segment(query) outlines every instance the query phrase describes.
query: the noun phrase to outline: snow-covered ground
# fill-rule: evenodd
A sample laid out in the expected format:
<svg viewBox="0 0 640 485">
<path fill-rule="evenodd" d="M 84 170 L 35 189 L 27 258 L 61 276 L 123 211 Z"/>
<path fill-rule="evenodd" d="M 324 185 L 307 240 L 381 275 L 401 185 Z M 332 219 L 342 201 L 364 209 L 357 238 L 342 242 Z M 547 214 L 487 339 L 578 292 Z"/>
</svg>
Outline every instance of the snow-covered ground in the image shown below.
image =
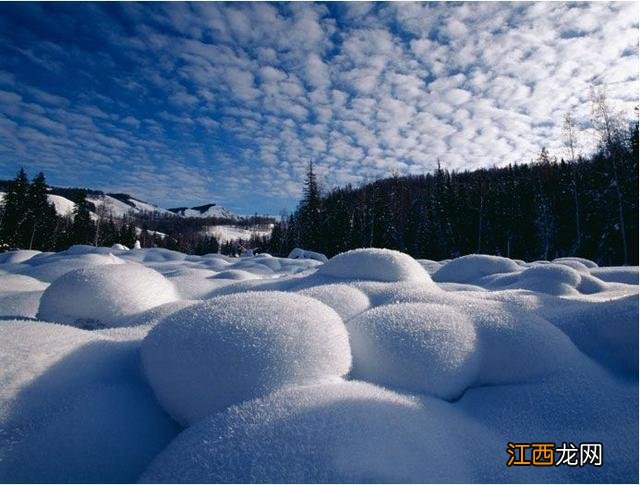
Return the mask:
<svg viewBox="0 0 640 485">
<path fill-rule="evenodd" d="M 341 254 L 324 263 L 310 259 L 277 258 L 266 255 L 236 259 L 219 255 L 191 256 L 163 249 L 132 250 L 75 246 L 62 253 L 17 252 L 0 254 L 0 482 L 638 482 L 638 267 L 600 268 L 590 261 L 570 258 L 548 262 L 525 263 L 492 256 L 471 255 L 445 262 L 418 260 L 394 251 L 367 249 Z M 507 466 L 507 443 L 603 443 L 603 466 Z"/>
<path fill-rule="evenodd" d="M 269 229 L 252 229 L 234 225 L 213 225 L 204 227 L 204 232 L 211 235 L 215 236 L 219 243 L 223 243 L 240 239 L 249 240 L 254 235 L 261 237 L 270 235 L 273 225 L 272 223 Z"/>
</svg>

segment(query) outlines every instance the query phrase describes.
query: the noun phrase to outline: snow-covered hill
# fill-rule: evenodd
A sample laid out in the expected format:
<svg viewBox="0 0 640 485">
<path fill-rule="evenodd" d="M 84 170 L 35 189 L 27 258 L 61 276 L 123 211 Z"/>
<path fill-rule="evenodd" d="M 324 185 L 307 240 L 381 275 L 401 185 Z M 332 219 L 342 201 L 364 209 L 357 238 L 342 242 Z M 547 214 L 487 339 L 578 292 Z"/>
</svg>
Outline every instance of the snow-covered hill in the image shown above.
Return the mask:
<svg viewBox="0 0 640 485">
<path fill-rule="evenodd" d="M 164 215 L 174 215 L 173 213 L 165 209 L 160 208 L 154 205 L 134 198 L 125 194 L 117 194 L 117 197 L 108 194 L 104 195 L 93 195 L 87 196 L 87 200 L 95 205 L 97 210 L 102 211 L 106 214 L 116 217 L 122 217 L 131 212 L 137 213 L 148 212 L 157 212 Z"/>
<path fill-rule="evenodd" d="M 239 216 L 237 216 L 222 206 L 213 203 L 190 208 L 184 207 L 172 208 L 168 210 L 183 217 L 190 217 L 203 218 L 212 217 L 232 219 L 235 219 Z"/>
<path fill-rule="evenodd" d="M 231 219 L 236 219 L 240 217 L 221 206 L 214 204 L 208 204 L 191 208 L 176 208 L 167 210 L 150 203 L 137 199 L 126 194 L 109 194 L 91 193 L 85 198 L 96 207 L 96 212 L 100 212 L 104 216 L 122 217 L 130 213 L 156 212 L 162 215 L 172 216 L 205 218 L 212 217 Z M 57 212 L 61 217 L 73 213 L 74 202 L 63 196 L 49 193 L 48 198 L 55 207 Z M 0 204 L 4 198 L 5 192 L 0 192 Z"/>
</svg>

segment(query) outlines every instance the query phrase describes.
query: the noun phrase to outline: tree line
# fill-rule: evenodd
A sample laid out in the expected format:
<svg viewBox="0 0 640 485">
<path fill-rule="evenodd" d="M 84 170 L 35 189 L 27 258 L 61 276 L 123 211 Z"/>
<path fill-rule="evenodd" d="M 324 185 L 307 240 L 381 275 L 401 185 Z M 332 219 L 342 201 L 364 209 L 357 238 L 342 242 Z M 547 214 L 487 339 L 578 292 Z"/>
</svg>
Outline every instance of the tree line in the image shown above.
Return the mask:
<svg viewBox="0 0 640 485">
<path fill-rule="evenodd" d="M 61 251 L 75 244 L 80 244 L 109 247 L 117 243 L 131 248 L 138 243 L 142 248 L 157 247 L 175 250 L 189 254 L 221 253 L 228 255 L 240 255 L 246 248 L 267 247 L 268 238 L 253 235 L 249 240 L 226 241 L 222 243 L 214 236 L 203 231 L 203 225 L 232 224 L 247 228 L 267 225 L 274 222 L 271 218 L 256 215 L 232 221 L 221 218 L 186 218 L 154 212 L 130 213 L 116 218 L 107 205 L 94 204 L 87 200 L 87 195 L 100 196 L 101 192 L 75 188 L 55 189 L 56 193 L 74 202 L 73 212 L 65 215 L 58 214 L 53 203 L 48 199 L 51 192 L 43 173 L 39 173 L 30 181 L 24 169 L 20 169 L 14 180 L 1 184 L 6 191 L 4 199 L 0 201 L 0 251 L 15 249 L 34 249 L 44 251 Z"/>
<path fill-rule="evenodd" d="M 56 251 L 63 250 L 74 244 L 83 244 L 109 246 L 118 243 L 132 247 L 138 238 L 135 226 L 125 221 L 107 217 L 98 210 L 92 213 L 95 207 L 86 200 L 86 191 L 79 189 L 68 189 L 75 202 L 73 212 L 67 215 L 58 214 L 54 204 L 49 201 L 49 189 L 44 175 L 41 171 L 30 182 L 24 169 L 20 169 L 16 177 L 9 183 L 0 208 L 0 250 L 19 249 L 35 249 L 45 251 Z"/>
<path fill-rule="evenodd" d="M 273 231 L 268 250 L 277 255 L 286 255 L 294 246 L 321 252 L 329 256 L 358 247 L 380 247 L 400 250 L 418 258 L 441 260 L 471 253 L 494 254 L 523 260 L 550 259 L 565 256 L 582 256 L 605 265 L 638 264 L 638 122 L 625 126 L 614 117 L 604 98 L 594 98 L 594 125 L 599 135 L 599 148 L 590 157 L 576 154 L 574 120 L 567 114 L 564 125 L 564 139 L 567 155 L 559 160 L 543 147 L 538 158 L 530 163 L 460 172 L 446 170 L 439 164 L 434 173 L 415 176 L 395 176 L 356 187 L 347 185 L 322 196 L 312 162 L 307 169 L 302 201 L 291 216 L 282 218 Z"/>
</svg>

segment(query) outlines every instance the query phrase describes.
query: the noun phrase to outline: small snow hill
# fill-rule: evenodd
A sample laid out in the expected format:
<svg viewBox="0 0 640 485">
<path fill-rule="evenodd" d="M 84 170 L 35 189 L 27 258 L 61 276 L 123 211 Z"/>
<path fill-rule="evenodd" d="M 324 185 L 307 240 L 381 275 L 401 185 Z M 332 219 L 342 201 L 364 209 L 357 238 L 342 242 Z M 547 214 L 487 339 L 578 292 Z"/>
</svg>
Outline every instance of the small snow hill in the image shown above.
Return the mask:
<svg viewBox="0 0 640 485">
<path fill-rule="evenodd" d="M 237 219 L 236 215 L 232 213 L 222 206 L 211 203 L 200 206 L 196 206 L 191 208 L 183 207 L 173 208 L 167 209 L 177 215 L 184 217 L 207 218 L 212 217 L 230 219 Z"/>
</svg>

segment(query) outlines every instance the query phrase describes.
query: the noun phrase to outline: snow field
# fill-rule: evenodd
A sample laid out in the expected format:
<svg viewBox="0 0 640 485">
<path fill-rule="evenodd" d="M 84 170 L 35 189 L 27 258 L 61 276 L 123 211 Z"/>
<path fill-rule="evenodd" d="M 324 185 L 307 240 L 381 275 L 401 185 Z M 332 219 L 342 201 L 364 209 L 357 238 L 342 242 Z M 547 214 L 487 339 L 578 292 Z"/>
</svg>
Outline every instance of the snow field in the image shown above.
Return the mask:
<svg viewBox="0 0 640 485">
<path fill-rule="evenodd" d="M 191 256 L 164 249 L 99 248 L 78 245 L 58 254 L 23 251 L 0 254 L 0 482 L 576 482 L 638 482 L 638 268 L 604 268 L 579 257 L 529 263 L 491 256 L 470 255 L 448 261 L 417 260 L 396 251 L 373 249 L 349 251 L 328 260 L 275 258 L 268 255 L 234 258 L 219 255 Z M 531 442 L 536 440 L 602 442 L 606 451 L 604 467 L 504 467 L 506 442 Z"/>
</svg>

